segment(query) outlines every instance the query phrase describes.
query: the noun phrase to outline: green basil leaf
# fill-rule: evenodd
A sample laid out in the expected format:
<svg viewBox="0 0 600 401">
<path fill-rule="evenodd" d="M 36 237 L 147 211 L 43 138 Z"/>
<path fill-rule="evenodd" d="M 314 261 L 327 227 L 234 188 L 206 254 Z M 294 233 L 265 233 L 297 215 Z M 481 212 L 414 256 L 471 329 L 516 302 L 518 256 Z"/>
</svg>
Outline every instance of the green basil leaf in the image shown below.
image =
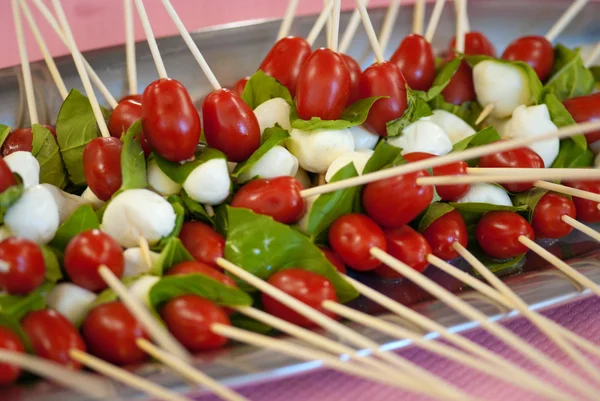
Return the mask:
<svg viewBox="0 0 600 401">
<path fill-rule="evenodd" d="M 51 247 L 45 245 L 41 245 L 41 249 L 43 254 L 45 264 L 46 272 L 45 277 L 46 281 L 53 283 L 60 281 L 63 277 L 63 275 L 59 261 L 59 257 L 56 254 Z"/>
<path fill-rule="evenodd" d="M 1 124 L 0 125 L 0 147 L 1 147 L 10 133 L 11 131 L 11 127 Z"/>
<path fill-rule="evenodd" d="M 23 344 L 25 348 L 28 353 L 34 353 L 32 348 L 28 337 L 23 330 L 18 319 L 13 316 L 4 313 L 0 313 L 0 327 L 5 327 L 13 333 L 17 335 Z"/>
<path fill-rule="evenodd" d="M 40 183 L 47 183 L 63 189 L 68 185 L 68 180 L 66 172 L 59 148 L 53 135 L 46 127 L 35 123 L 32 127 L 33 143 L 32 153 L 36 158 L 40 165 Z"/>
<path fill-rule="evenodd" d="M 221 151 L 211 148 L 206 147 L 198 151 L 197 151 L 193 160 L 182 163 L 171 162 L 163 158 L 159 155 L 155 153 L 154 156 L 158 166 L 170 179 L 182 186 L 189 175 L 196 168 L 206 162 L 213 159 L 220 158 L 226 159 L 226 157 Z"/>
<path fill-rule="evenodd" d="M 156 261 L 153 264 L 151 273 L 158 276 L 162 276 L 163 272 L 167 270 L 174 265 L 186 261 L 194 261 L 194 259 L 183 245 L 179 238 L 175 237 L 169 237 L 166 241 L 165 245 Z"/>
<path fill-rule="evenodd" d="M 562 103 L 554 94 L 547 94 L 544 99 L 544 102 L 548 108 L 551 119 L 558 128 L 576 124 L 576 122 Z M 584 135 L 582 134 L 567 138 L 574 142 L 583 150 L 587 149 L 587 142 Z"/>
<path fill-rule="evenodd" d="M 176 195 L 172 195 L 167 198 L 167 200 L 172 206 L 176 216 L 175 226 L 171 233 L 165 237 L 161 238 L 159 242 L 152 247 L 152 251 L 161 252 L 167 244 L 172 237 L 178 237 L 182 228 L 183 224 L 185 220 L 186 209 L 182 199 Z"/>
<path fill-rule="evenodd" d="M 227 237 L 228 231 L 228 208 L 226 204 L 222 204 L 215 208 L 214 225 L 215 230 L 224 237 Z"/>
<path fill-rule="evenodd" d="M 230 321 L 233 326 L 236 327 L 261 334 L 267 334 L 273 331 L 273 328 L 270 326 L 246 316 L 239 313 L 235 313 L 230 316 Z"/>
<path fill-rule="evenodd" d="M 42 309 L 46 307 L 45 295 L 54 287 L 54 283 L 45 282 L 38 288 L 26 295 L 22 296 L 4 294 L 0 294 L 0 314 L 7 315 L 19 321 L 29 312 Z"/>
<path fill-rule="evenodd" d="M 37 124 L 33 124 L 31 129 L 32 131 L 32 148 L 31 152 L 35 157 L 39 153 L 47 139 L 51 134 L 50 130 L 41 125 Z"/>
<path fill-rule="evenodd" d="M 123 142 L 123 147 L 121 155 L 122 185 L 120 191 L 124 190 L 140 188 L 146 188 L 148 185 L 146 171 L 146 160 L 145 155 L 140 143 L 140 136 L 142 129 L 141 120 L 138 120 L 130 127 L 122 138 Z"/>
<path fill-rule="evenodd" d="M 288 104 L 292 105 L 292 97 L 288 89 L 274 78 L 266 75 L 263 71 L 259 70 L 248 80 L 241 97 L 253 110 L 261 104 L 273 98 L 283 98 Z"/>
<path fill-rule="evenodd" d="M 20 198 L 24 190 L 20 176 L 17 183 L 19 184 L 9 187 L 0 194 L 0 224 L 4 224 L 4 217 L 9 207 L 13 205 Z M 14 175 L 17 177 L 19 175 Z"/>
<path fill-rule="evenodd" d="M 446 63 L 442 64 L 437 73 L 431 88 L 427 91 L 425 97 L 428 102 L 441 94 L 441 93 L 446 87 L 450 82 L 452 78 L 458 69 L 463 59 L 461 54 L 450 61 Z"/>
<path fill-rule="evenodd" d="M 279 145 L 286 140 L 289 136 L 287 131 L 278 126 L 265 129 L 263 136 L 264 140 L 260 147 L 246 160 L 237 164 L 232 174 L 231 175 L 236 178 L 240 175 L 251 169 L 265 154 L 275 146 Z"/>
<path fill-rule="evenodd" d="M 208 214 L 202 205 L 192 200 L 183 189 L 180 195 L 188 215 L 191 215 L 194 219 L 202 221 L 214 227 L 215 224 L 213 220 Z"/>
<path fill-rule="evenodd" d="M 491 272 L 497 276 L 505 276 L 515 274 L 521 271 L 526 261 L 526 254 L 520 255 L 513 258 L 505 259 L 496 259 L 491 257 L 480 250 L 471 251 Z M 480 277 L 479 273 L 474 271 L 475 276 Z"/>
<path fill-rule="evenodd" d="M 53 239 L 49 245 L 60 250 L 64 250 L 72 238 L 85 231 L 100 228 L 100 221 L 91 205 L 84 204 L 84 205 L 78 207 L 72 214 L 58 229 Z"/>
<path fill-rule="evenodd" d="M 540 188 L 532 188 L 530 190 L 516 194 L 512 197 L 513 203 L 517 206 L 525 205 L 528 209 L 528 220 L 530 223 L 535 209 L 540 200 L 545 194 L 549 192 L 548 190 Z"/>
<path fill-rule="evenodd" d="M 500 134 L 497 132 L 496 128 L 492 126 L 488 126 L 475 134 L 460 141 L 454 144 L 452 150 L 453 152 L 466 150 L 467 149 L 492 143 L 500 140 L 501 138 Z"/>
<path fill-rule="evenodd" d="M 482 107 L 475 101 L 470 102 L 466 102 L 460 105 L 455 105 L 451 103 L 445 101 L 441 94 L 431 100 L 429 104 L 432 110 L 440 109 L 441 110 L 447 111 L 457 116 L 462 119 L 474 128 L 476 126 L 475 122 L 482 110 Z"/>
<path fill-rule="evenodd" d="M 589 68 L 589 69 L 593 76 L 596 84 L 596 89 L 600 89 L 600 66 L 593 66 Z M 0 133 L 1 131 L 1 125 L 0 127 Z M 1 139 L 1 135 L 0 137 Z"/>
<path fill-rule="evenodd" d="M 402 149 L 389 144 L 385 141 L 380 141 L 377 145 L 373 153 L 367 162 L 363 170 L 363 174 L 365 174 L 373 172 L 378 171 L 391 165 L 395 164 L 395 161 L 402 157 L 401 154 Z"/>
<path fill-rule="evenodd" d="M 419 222 L 418 227 L 418 231 L 421 233 L 427 229 L 432 223 L 441 217 L 455 209 L 454 207 L 446 203 L 434 202 L 429 205 Z"/>
<path fill-rule="evenodd" d="M 563 45 L 557 44 L 554 51 L 554 64 L 551 71 L 549 79 L 544 87 L 545 93 L 554 93 L 560 102 L 570 98 L 590 94 L 593 90 L 596 82 L 591 71 L 585 67 L 581 54 L 581 49 L 578 48 L 574 50 L 570 49 Z"/>
<path fill-rule="evenodd" d="M 432 112 L 425 95 L 421 92 L 412 90 L 406 85 L 407 97 L 407 106 L 402 116 L 394 120 L 387 122 L 386 125 L 387 136 L 392 137 L 399 136 L 406 127 L 419 119 L 432 115 Z"/>
<path fill-rule="evenodd" d="M 311 131 L 323 129 L 335 130 L 339 130 L 363 124 L 366 119 L 371 108 L 376 101 L 388 97 L 384 96 L 380 96 L 378 97 L 371 97 L 359 100 L 355 102 L 344 110 L 339 120 L 323 120 L 317 117 L 314 117 L 309 120 L 301 120 L 297 114 L 296 108 L 292 107 L 290 111 L 290 120 L 292 128 L 299 129 L 303 131 Z"/>
<path fill-rule="evenodd" d="M 517 213 L 522 213 L 527 212 L 529 208 L 527 205 L 511 206 L 503 206 L 485 203 L 462 203 L 450 202 L 449 204 L 461 213 L 467 226 L 478 222 L 481 217 L 486 213 L 492 211 L 509 211 Z"/>
</svg>

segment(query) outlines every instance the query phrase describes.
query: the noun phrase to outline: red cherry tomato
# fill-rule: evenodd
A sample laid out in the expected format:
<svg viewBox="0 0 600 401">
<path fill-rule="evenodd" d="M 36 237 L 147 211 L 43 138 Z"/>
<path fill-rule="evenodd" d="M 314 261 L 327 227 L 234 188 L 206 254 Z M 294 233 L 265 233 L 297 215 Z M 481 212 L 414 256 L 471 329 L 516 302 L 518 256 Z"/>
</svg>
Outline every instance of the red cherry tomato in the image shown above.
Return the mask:
<svg viewBox="0 0 600 401">
<path fill-rule="evenodd" d="M 573 197 L 573 201 L 575 205 L 576 209 L 577 218 L 583 222 L 590 223 L 600 222 L 600 211 L 598 208 L 599 203 L 589 200 L 577 197 Z M 596 194 L 600 194 L 600 181 L 571 181 L 563 184 L 571 187 Z"/>
<path fill-rule="evenodd" d="M 216 259 L 223 256 L 225 243 L 225 239 L 208 225 L 201 222 L 196 222 L 188 221 L 183 224 L 179 237 L 184 246 L 197 261 L 216 266 Z"/>
<path fill-rule="evenodd" d="M 589 95 L 571 98 L 564 101 L 563 104 L 569 113 L 577 123 L 583 123 L 600 119 L 600 93 L 595 93 Z M 600 130 L 585 134 L 588 145 L 600 140 Z"/>
<path fill-rule="evenodd" d="M 285 176 L 269 179 L 256 179 L 242 186 L 234 196 L 231 202 L 231 207 L 237 207 L 249 209 L 256 213 L 270 216 L 277 221 L 286 224 L 291 224 L 297 222 L 304 214 L 306 210 L 306 201 L 301 197 L 300 192 L 303 188 L 301 183 L 293 177 Z"/>
<path fill-rule="evenodd" d="M 261 134 L 259 124 L 253 111 L 240 97 L 232 91 L 227 89 L 222 89 L 211 92 L 205 99 L 202 106 L 204 126 L 204 134 L 208 145 L 221 151 L 226 155 L 229 161 L 240 162 L 249 158 L 260 145 Z"/>
<path fill-rule="evenodd" d="M 170 268 L 166 273 L 166 275 L 175 275 L 200 274 L 209 277 L 227 286 L 236 287 L 237 289 L 237 285 L 233 279 L 219 271 L 213 267 L 204 263 L 195 261 L 196 262 L 189 261 L 182 262 Z"/>
<path fill-rule="evenodd" d="M 529 148 L 524 147 L 499 153 L 489 154 L 480 158 L 479 163 L 480 167 L 487 168 L 544 168 L 544 163 L 542 158 L 535 152 Z M 502 184 L 508 192 L 523 192 L 532 188 L 532 183 L 508 183 Z"/>
<path fill-rule="evenodd" d="M 326 120 L 335 120 L 340 118 L 349 98 L 351 87 L 351 76 L 347 63 L 341 55 L 328 49 L 322 48 L 315 51 L 306 61 L 302 67 L 297 81 L 296 96 L 296 109 L 299 117 L 306 120 L 316 117 Z"/>
<path fill-rule="evenodd" d="M 485 214 L 476 225 L 476 236 L 479 246 L 489 255 L 495 258 L 505 259 L 514 257 L 527 252 L 528 248 L 519 241 L 519 236 L 524 236 L 532 240 L 535 238 L 533 229 L 526 219 L 516 213 L 507 211 L 493 211 Z"/>
<path fill-rule="evenodd" d="M 311 45 L 303 38 L 290 36 L 281 39 L 274 45 L 263 61 L 259 68 L 266 74 L 274 78 L 287 88 L 293 97 L 296 92 L 296 87 L 297 81 L 301 68 L 312 52 Z"/>
<path fill-rule="evenodd" d="M 569 234 L 573 229 L 570 225 L 562 221 L 562 216 L 566 215 L 576 219 L 576 208 L 574 203 L 567 197 L 552 193 L 546 193 L 539 201 L 534 210 L 531 223 L 537 238 L 560 238 Z"/>
<path fill-rule="evenodd" d="M 406 89 L 406 82 L 402 73 L 395 64 L 388 62 L 374 64 L 364 70 L 361 76 L 359 87 L 359 97 L 360 99 L 376 96 L 388 96 L 389 98 L 381 99 L 377 100 L 370 109 L 368 116 L 364 124 L 368 130 L 381 136 L 387 136 L 386 123 L 402 116 L 407 106 Z"/>
<path fill-rule="evenodd" d="M 65 270 L 72 281 L 76 284 L 91 291 L 99 291 L 107 288 L 107 285 L 97 271 L 102 264 L 106 266 L 118 277 L 122 276 L 124 269 L 124 258 L 122 249 L 118 243 L 111 237 L 107 234 L 99 230 L 95 229 L 82 232 L 76 236 L 70 241 L 65 250 L 64 261 Z"/>
<path fill-rule="evenodd" d="M 55 129 L 55 127 L 48 125 L 45 124 L 42 126 L 49 130 L 56 140 L 57 135 Z"/>
<path fill-rule="evenodd" d="M 108 127 L 112 137 L 120 138 L 124 132 L 128 130 L 130 126 L 142 117 L 142 103 L 132 100 L 126 100 L 120 102 L 110 115 L 108 122 Z"/>
<path fill-rule="evenodd" d="M 332 248 L 340 257 L 347 266 L 359 271 L 367 271 L 372 270 L 379 266 L 382 262 L 370 255 L 370 248 L 377 247 L 386 251 L 386 242 L 383 230 L 372 220 L 366 216 L 358 214 L 349 214 L 339 218 L 332 224 L 328 235 L 329 243 Z"/>
<path fill-rule="evenodd" d="M 542 82 L 545 81 L 549 76 L 551 70 L 554 63 L 554 50 L 552 45 L 544 36 L 527 36 L 519 38 L 509 44 L 502 55 L 502 59 L 509 60 L 515 60 L 524 61 L 532 67 Z"/>
<path fill-rule="evenodd" d="M 145 157 L 148 157 L 152 151 L 147 141 L 146 136 L 143 131 L 142 131 L 139 138 L 142 149 L 144 151 Z"/>
<path fill-rule="evenodd" d="M 250 77 L 244 77 L 237 81 L 232 90 L 239 96 L 241 97 L 248 81 L 249 81 Z"/>
<path fill-rule="evenodd" d="M 402 73 L 411 89 L 425 91 L 431 88 L 435 77 L 435 59 L 432 47 L 428 41 L 420 35 L 416 34 L 411 34 L 404 38 L 395 52 L 391 57 L 390 62 L 396 65 Z"/>
<path fill-rule="evenodd" d="M 417 178 L 429 176 L 427 171 L 422 170 L 412 173 L 395 176 L 390 178 L 369 183 L 365 186 L 362 196 L 362 203 L 368 215 L 381 226 L 389 228 L 398 228 L 410 222 L 426 209 L 431 202 L 433 198 L 434 191 L 432 186 L 421 186 L 416 183 Z"/>
<path fill-rule="evenodd" d="M 385 234 L 387 242 L 387 252 L 392 256 L 419 272 L 423 272 L 428 264 L 427 257 L 432 251 L 430 246 L 424 236 L 420 234 L 409 226 L 403 226 L 396 229 L 385 229 Z M 379 276 L 385 278 L 401 278 L 403 276 L 386 265 L 382 265 L 374 271 Z"/>
<path fill-rule="evenodd" d="M 433 254 L 443 260 L 450 260 L 459 256 L 452 246 L 455 242 L 467 248 L 468 239 L 467 228 L 464 220 L 462 216 L 456 209 L 439 218 L 432 223 L 424 230 L 423 235 L 431 246 Z"/>
<path fill-rule="evenodd" d="M 423 152 L 413 152 L 401 156 L 409 163 L 415 162 L 427 159 L 436 157 L 436 155 L 431 154 Z"/>
<path fill-rule="evenodd" d="M 10 169 L 8 165 L 1 156 L 0 159 L 0 193 L 4 192 L 7 189 L 12 186 L 17 185 L 17 182 L 13 173 Z"/>
<path fill-rule="evenodd" d="M 78 369 L 82 366 L 80 363 L 71 359 L 69 355 L 70 350 L 75 349 L 85 351 L 86 347 L 76 328 L 64 316 L 53 310 L 46 309 L 29 312 L 21 322 L 23 329 L 29 339 L 35 354 L 41 357 L 61 364 L 74 369 Z"/>
<path fill-rule="evenodd" d="M 8 293 L 16 295 L 23 295 L 32 291 L 41 285 L 45 277 L 46 268 L 44 258 L 40 247 L 35 243 L 27 239 L 15 238 L 8 238 L 0 243 L 0 261 L 6 265 L 0 271 L 0 288 Z"/>
<path fill-rule="evenodd" d="M 33 134 L 31 128 L 19 128 L 21 129 L 16 129 L 9 134 L 2 145 L 1 152 L 2 150 L 2 156 L 8 156 L 8 155 L 18 151 L 24 151 L 31 152 L 33 148 Z"/>
<path fill-rule="evenodd" d="M 341 54 L 341 55 L 346 63 L 350 74 L 350 91 L 346 105 L 350 105 L 356 101 L 360 99 L 359 89 L 360 79 L 362 72 L 361 68 L 357 61 L 349 55 L 345 54 Z"/>
<path fill-rule="evenodd" d="M 223 309 L 210 301 L 195 295 L 182 295 L 172 299 L 162 307 L 160 314 L 169 330 L 179 342 L 191 352 L 197 352 L 216 349 L 224 346 L 227 342 L 226 338 L 215 333 L 210 328 L 214 324 L 230 325 L 229 318 Z"/>
<path fill-rule="evenodd" d="M 143 94 L 132 94 L 134 95 L 129 95 L 125 96 L 119 100 L 119 103 L 131 100 L 136 102 L 141 103 L 143 98 Z"/>
<path fill-rule="evenodd" d="M 200 139 L 201 127 L 199 115 L 189 94 L 181 83 L 173 79 L 163 78 L 153 82 L 144 90 L 142 102 L 142 124 L 146 139 L 152 149 L 165 159 L 174 162 L 184 161 L 193 157 Z"/>
<path fill-rule="evenodd" d="M 120 301 L 115 301 L 97 306 L 88 313 L 82 325 L 81 331 L 90 352 L 100 358 L 111 363 L 119 365 L 125 365 L 142 363 L 148 359 L 148 355 L 136 345 L 136 340 L 141 338 L 149 339 L 142 326 Z"/>
<path fill-rule="evenodd" d="M 20 353 L 24 353 L 24 345 L 18 336 L 7 328 L 0 325 L 0 350 L 10 351 Z M 5 386 L 11 384 L 16 381 L 20 374 L 21 370 L 19 366 L 4 363 L 0 363 L 0 386 Z"/>
<path fill-rule="evenodd" d="M 465 49 L 464 53 L 468 55 L 486 55 L 491 57 L 496 58 L 496 49 L 486 36 L 479 32 L 474 31 L 472 32 L 468 32 L 465 36 Z M 451 60 L 455 57 L 454 50 L 456 46 L 456 39 L 454 36 L 449 45 L 448 50 L 448 56 Z"/>
<path fill-rule="evenodd" d="M 118 138 L 112 137 L 108 138 L 101 137 L 95 138 L 86 145 L 83 155 L 84 174 L 89 187 L 98 198 L 107 202 L 122 185 L 121 154 L 123 148 L 123 144 Z"/>
<path fill-rule="evenodd" d="M 292 268 L 279 271 L 273 275 L 268 279 L 268 283 L 289 295 L 297 299 L 311 307 L 332 318 L 337 316 L 322 307 L 322 303 L 327 300 L 337 302 L 337 296 L 334 287 L 328 279 L 318 274 L 298 268 Z M 263 293 L 261 297 L 263 305 L 268 313 L 292 323 L 305 327 L 314 327 L 315 323 L 271 297 Z"/>
<path fill-rule="evenodd" d="M 470 184 L 458 184 L 454 185 L 441 185 L 436 187 L 436 191 L 443 201 L 455 201 L 463 196 L 470 189 Z M 468 166 L 465 162 L 460 161 L 441 166 L 435 167 L 432 170 L 434 176 L 466 175 Z M 408 162 L 414 162 L 434 157 L 437 157 L 435 155 L 422 152 L 414 152 L 402 156 Z"/>
<path fill-rule="evenodd" d="M 476 95 L 474 87 L 473 76 L 471 67 L 464 61 L 463 61 L 442 92 L 442 95 L 445 101 L 456 105 L 460 105 L 466 102 L 476 100 Z"/>
<path fill-rule="evenodd" d="M 342 274 L 346 274 L 347 270 L 345 265 L 341 258 L 333 251 L 327 247 L 323 246 L 319 246 L 319 247 L 324 254 L 325 256 L 332 265 Z"/>
</svg>

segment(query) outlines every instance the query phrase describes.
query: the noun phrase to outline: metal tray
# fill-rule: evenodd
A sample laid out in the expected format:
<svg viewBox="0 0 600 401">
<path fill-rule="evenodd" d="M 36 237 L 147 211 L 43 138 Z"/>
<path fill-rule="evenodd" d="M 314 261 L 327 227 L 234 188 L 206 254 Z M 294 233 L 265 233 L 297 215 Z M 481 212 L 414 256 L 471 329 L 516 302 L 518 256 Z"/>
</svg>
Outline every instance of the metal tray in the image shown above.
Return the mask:
<svg viewBox="0 0 600 401">
<path fill-rule="evenodd" d="M 192 35 L 222 84 L 232 86 L 239 78 L 253 73 L 272 45 L 278 28 L 278 20 L 262 20 L 233 24 L 197 31 Z M 566 0 L 525 1 L 517 0 L 470 1 L 469 12 L 472 29 L 484 31 L 499 50 L 516 37 L 526 34 L 543 34 L 571 2 Z M 226 384 L 235 386 L 269 380 L 318 368 L 319 362 L 301 362 L 276 353 L 243 345 L 236 345 L 217 352 L 202 354 L 195 359 L 195 366 Z M 530 256 L 519 274 L 504 281 L 533 308 L 540 309 L 551 307 L 590 295 L 538 258 Z M 362 274 L 359 279 L 402 303 L 412 304 L 414 309 L 458 332 L 473 328 L 478 325 L 467 320 L 438 301 L 428 299 L 428 295 L 404 280 L 383 280 Z M 179 80 L 187 87 L 198 106 L 211 88 L 180 37 L 175 36 L 158 40 L 169 76 Z M 594 281 L 600 283 L 600 246 L 577 232 L 560 241 L 545 241 L 545 246 Z M 14 67 L 0 70 L 0 121 L 11 126 L 23 126 L 29 124 L 18 76 L 21 69 Z M 126 94 L 124 46 L 119 46 L 85 53 L 86 57 L 113 94 Z M 38 381 L 0 391 L 0 399 L 4 401 L 81 401 L 87 398 L 47 382 Z M 589 47 L 600 39 L 600 3 L 591 3 L 558 39 L 565 45 Z M 61 104 L 61 100 L 43 63 L 33 63 L 32 69 L 41 122 L 52 124 Z M 461 297 L 494 319 L 509 318 L 516 315 L 499 309 L 484 298 L 463 289 L 459 283 L 431 266 L 424 273 L 453 291 L 461 291 Z M 189 387 L 184 380 L 159 364 L 147 364 L 132 369 L 137 373 L 155 382 L 191 396 L 202 394 L 203 390 Z M 146 43 L 136 45 L 139 90 L 158 77 Z M 446 6 L 433 45 L 437 50 L 445 48 L 454 31 L 454 14 L 452 6 Z M 386 54 L 390 55 L 400 41 L 410 31 L 412 8 L 403 5 Z M 349 52 L 366 67 L 372 62 L 366 37 L 360 27 Z M 63 57 L 56 60 L 67 86 L 83 90 L 70 56 Z M 381 343 L 385 349 L 394 349 L 408 345 L 407 341 L 396 341 L 380 333 L 352 324 L 360 332 Z M 313 16 L 297 18 L 291 33 L 306 36 L 314 20 Z M 373 314 L 383 312 L 366 300 L 359 297 L 351 306 Z M 117 384 L 118 399 L 146 399 L 143 395 Z M 376 28 L 381 24 L 385 9 L 373 9 L 370 13 Z M 348 11 L 341 16 L 342 29 L 349 16 Z M 394 316 L 383 314 L 382 318 L 394 320 Z"/>
</svg>

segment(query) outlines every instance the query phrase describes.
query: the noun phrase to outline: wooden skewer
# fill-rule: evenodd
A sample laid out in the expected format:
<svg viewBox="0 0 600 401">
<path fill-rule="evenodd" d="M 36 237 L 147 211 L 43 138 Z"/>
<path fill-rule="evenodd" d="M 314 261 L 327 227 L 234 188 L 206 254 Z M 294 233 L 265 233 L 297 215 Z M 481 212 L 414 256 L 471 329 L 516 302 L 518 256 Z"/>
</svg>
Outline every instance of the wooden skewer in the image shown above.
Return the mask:
<svg viewBox="0 0 600 401">
<path fill-rule="evenodd" d="M 600 55 L 600 41 L 592 50 L 588 56 L 585 60 L 584 64 L 586 68 L 590 68 L 598 58 Z"/>
<path fill-rule="evenodd" d="M 277 41 L 283 38 L 288 36 L 292 25 L 293 20 L 295 15 L 299 0 L 289 0 L 284 17 L 280 26 L 277 37 Z"/>
<path fill-rule="evenodd" d="M 362 22 L 365 29 L 371 45 L 374 54 L 376 59 L 377 63 L 381 63 L 385 62 L 383 51 L 379 43 L 371 21 L 366 8 L 364 0 L 356 0 L 357 8 L 361 17 Z"/>
<path fill-rule="evenodd" d="M 435 4 L 425 34 L 425 38 L 427 42 L 431 43 L 435 34 L 446 0 L 435 0 Z"/>
<path fill-rule="evenodd" d="M 357 8 L 355 8 L 349 20 L 341 40 L 339 48 L 339 53 L 347 53 L 348 50 L 353 39 L 357 29 L 361 22 L 360 14 Z M 368 6 L 368 0 L 365 0 L 365 6 Z"/>
<path fill-rule="evenodd" d="M 186 362 L 159 348 L 143 338 L 139 338 L 136 342 L 138 347 L 162 363 L 166 365 L 186 378 L 194 383 L 202 385 L 218 396 L 222 399 L 228 401 L 250 401 L 244 397 L 213 379 L 199 370 L 194 368 Z"/>
<path fill-rule="evenodd" d="M 82 394 L 98 399 L 107 399 L 115 397 L 115 390 L 113 385 L 107 380 L 102 378 L 98 378 L 86 373 L 74 371 L 54 362 L 42 358 L 3 349 L 0 349 L 0 362 L 18 366 L 23 369 L 33 373 Z"/>
<path fill-rule="evenodd" d="M 549 42 L 553 42 L 564 29 L 577 15 L 581 10 L 588 2 L 590 0 L 575 0 L 571 5 L 562 15 L 556 22 L 548 32 L 545 36 Z"/>
<path fill-rule="evenodd" d="M 92 87 L 91 82 L 82 60 L 82 57 L 78 50 L 69 24 L 61 4 L 59 0 L 52 0 L 56 15 L 61 25 L 78 72 L 80 76 L 87 96 L 90 102 L 94 115 L 102 136 L 105 137 L 110 137 L 110 134 L 95 93 Z"/>
<path fill-rule="evenodd" d="M 134 0 L 138 13 L 146 38 L 148 44 L 158 73 L 160 79 L 168 77 L 164 64 L 163 60 L 160 54 L 156 40 L 148 17 L 142 0 Z"/>
<path fill-rule="evenodd" d="M 341 0 L 333 0 L 333 7 L 332 12 L 333 16 L 332 20 L 331 37 L 331 43 L 329 44 L 329 48 L 336 53 L 338 51 L 339 33 L 339 29 L 341 6 Z"/>
<path fill-rule="evenodd" d="M 492 175 L 490 176 L 508 174 L 519 174 L 531 172 L 535 173 L 538 179 L 545 179 L 555 177 L 555 174 L 567 174 L 572 171 L 574 171 L 578 174 L 580 173 L 591 172 L 595 169 L 591 168 L 493 168 L 471 167 L 467 169 L 467 174 L 472 175 Z"/>
<path fill-rule="evenodd" d="M 310 46 L 312 46 L 319 35 L 331 13 L 333 5 L 333 1 L 328 1 L 324 7 L 321 13 L 315 22 L 313 26 L 306 39 Z"/>
<path fill-rule="evenodd" d="M 135 51 L 134 23 L 133 12 L 133 0 L 124 0 L 124 17 L 125 35 L 126 41 L 125 40 L 126 51 L 126 62 L 128 82 L 129 94 L 133 95 L 138 93 L 137 84 L 136 52 Z"/>
<path fill-rule="evenodd" d="M 213 207 L 211 206 L 213 205 L 205 204 L 204 206 L 205 210 L 209 217 L 211 217 L 215 216 L 215 212 Z"/>
<path fill-rule="evenodd" d="M 94 370 L 131 387 L 139 390 L 153 397 L 167 401 L 192 401 L 190 398 L 183 396 L 147 380 L 133 374 L 123 369 L 119 368 L 91 355 L 79 350 L 73 349 L 69 353 L 71 358 Z"/>
<path fill-rule="evenodd" d="M 470 30 L 470 21 L 468 15 L 468 5 L 467 1 L 469 0 L 464 0 L 463 14 L 464 18 L 464 31 L 466 35 L 467 33 L 471 32 Z"/>
<path fill-rule="evenodd" d="M 422 35 L 423 31 L 425 11 L 425 0 L 416 0 L 414 4 L 413 18 L 412 33 L 415 34 Z"/>
<path fill-rule="evenodd" d="M 567 215 L 562 215 L 561 220 L 575 229 L 587 235 L 596 241 L 600 242 L 600 232 L 593 229 Z"/>
<path fill-rule="evenodd" d="M 535 180 L 540 177 L 534 173 L 524 172 L 519 175 L 514 174 L 494 175 L 486 175 L 488 174 L 476 175 L 436 176 L 424 177 L 418 178 L 415 182 L 419 185 L 448 185 L 489 182 L 498 183 L 514 183 L 533 182 L 536 187 L 539 182 L 541 187 L 545 186 L 545 181 Z M 585 179 L 600 178 L 600 169 L 578 169 L 587 171 L 582 171 L 570 172 L 566 175 L 552 171 L 554 169 L 549 169 L 548 173 L 542 178 L 547 179 Z"/>
<path fill-rule="evenodd" d="M 467 22 L 466 7 L 466 0 L 455 0 L 456 26 L 456 43 L 455 47 L 456 51 L 460 53 L 464 53 L 465 49 L 465 35 L 467 30 L 465 26 Z"/>
<path fill-rule="evenodd" d="M 593 193 L 588 191 L 572 188 L 567 186 L 548 182 L 544 181 L 535 181 L 534 186 L 552 191 L 561 193 L 584 199 L 590 200 L 596 202 L 600 202 L 600 194 Z M 594 168 L 590 170 L 595 170 Z"/>
<path fill-rule="evenodd" d="M 11 0 L 11 5 L 19 54 L 21 63 L 21 67 L 26 95 L 26 99 L 28 107 L 31 125 L 38 124 L 39 121 L 34 92 L 32 78 L 28 56 L 24 38 L 21 15 L 18 0 Z"/>
<path fill-rule="evenodd" d="M 140 248 L 141 254 L 144 260 L 144 263 L 150 268 L 152 268 L 153 263 L 150 248 L 148 241 L 144 236 L 140 235 L 138 237 L 138 243 Z"/>
<path fill-rule="evenodd" d="M 398 13 L 400 6 L 400 0 L 391 0 L 387 10 L 379 35 L 379 41 L 381 49 L 384 54 L 388 44 L 395 25 Z"/>
<path fill-rule="evenodd" d="M 474 125 L 478 125 L 482 122 L 492 113 L 495 108 L 495 103 L 490 103 L 486 105 L 477 118 Z"/>
<path fill-rule="evenodd" d="M 327 17 L 326 24 L 326 42 L 328 47 L 330 46 L 332 39 L 333 16 L 333 15 L 331 11 Z M 333 10 L 334 4 L 334 0 L 323 0 L 323 5 L 324 7 L 331 6 L 331 10 Z"/>
</svg>

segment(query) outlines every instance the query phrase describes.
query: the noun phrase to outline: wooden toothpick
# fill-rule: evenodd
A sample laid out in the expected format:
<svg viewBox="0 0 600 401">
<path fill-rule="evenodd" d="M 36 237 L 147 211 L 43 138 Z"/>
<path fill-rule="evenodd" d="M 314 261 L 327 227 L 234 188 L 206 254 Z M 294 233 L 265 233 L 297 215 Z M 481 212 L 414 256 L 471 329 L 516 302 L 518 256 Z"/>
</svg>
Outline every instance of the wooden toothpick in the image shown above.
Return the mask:
<svg viewBox="0 0 600 401">
<path fill-rule="evenodd" d="M 33 88 L 33 84 L 29 61 L 23 33 L 22 22 L 18 0 L 11 0 L 11 6 L 12 10 L 19 55 L 21 63 L 21 69 L 23 77 L 29 114 L 31 125 L 38 124 L 39 122 L 34 92 Z"/>
</svg>

